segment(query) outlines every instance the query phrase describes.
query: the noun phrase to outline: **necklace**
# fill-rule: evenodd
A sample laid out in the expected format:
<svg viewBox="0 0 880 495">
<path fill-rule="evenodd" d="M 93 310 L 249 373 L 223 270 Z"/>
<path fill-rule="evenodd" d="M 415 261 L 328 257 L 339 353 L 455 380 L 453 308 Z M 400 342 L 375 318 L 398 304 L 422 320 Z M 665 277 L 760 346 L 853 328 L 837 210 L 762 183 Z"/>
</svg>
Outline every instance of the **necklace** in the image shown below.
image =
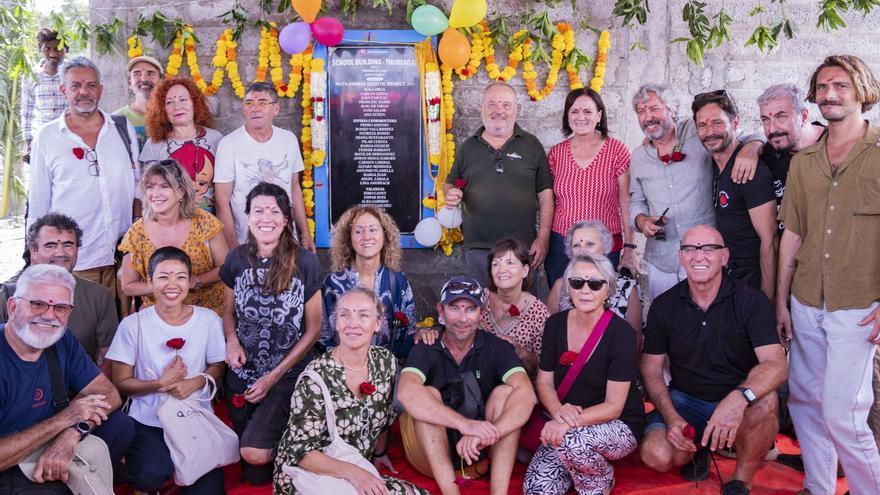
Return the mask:
<svg viewBox="0 0 880 495">
<path fill-rule="evenodd" d="M 355 367 L 347 365 L 343 362 L 341 355 L 341 351 L 340 353 L 337 349 L 336 354 L 336 358 L 343 368 L 349 371 L 360 372 L 368 371 L 368 365 L 361 367 Z"/>
</svg>

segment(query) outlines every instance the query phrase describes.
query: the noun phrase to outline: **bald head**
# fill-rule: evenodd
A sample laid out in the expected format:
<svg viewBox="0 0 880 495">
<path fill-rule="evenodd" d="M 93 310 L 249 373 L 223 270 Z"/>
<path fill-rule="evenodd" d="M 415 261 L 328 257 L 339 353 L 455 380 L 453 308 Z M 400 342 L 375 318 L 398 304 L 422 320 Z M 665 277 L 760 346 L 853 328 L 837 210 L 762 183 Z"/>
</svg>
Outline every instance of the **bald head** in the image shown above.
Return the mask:
<svg viewBox="0 0 880 495">
<path fill-rule="evenodd" d="M 683 237 L 679 254 L 680 262 L 687 274 L 689 284 L 692 288 L 696 285 L 703 284 L 719 280 L 722 276 L 723 270 L 729 258 L 729 253 L 725 246 L 722 235 L 713 227 L 705 225 L 698 225 L 688 230 Z"/>
<path fill-rule="evenodd" d="M 713 244 L 724 245 L 723 237 L 717 229 L 707 225 L 698 225 L 687 230 L 682 240 L 682 245 L 696 245 Z"/>
</svg>

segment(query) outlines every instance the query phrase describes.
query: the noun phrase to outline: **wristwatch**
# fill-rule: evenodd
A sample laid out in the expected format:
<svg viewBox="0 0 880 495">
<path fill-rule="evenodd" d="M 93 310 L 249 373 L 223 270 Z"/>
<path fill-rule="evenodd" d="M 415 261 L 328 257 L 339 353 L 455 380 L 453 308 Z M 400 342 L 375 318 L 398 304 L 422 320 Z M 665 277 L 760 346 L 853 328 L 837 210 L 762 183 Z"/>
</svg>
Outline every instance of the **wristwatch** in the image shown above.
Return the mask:
<svg viewBox="0 0 880 495">
<path fill-rule="evenodd" d="M 80 441 L 82 441 L 85 437 L 89 435 L 91 431 L 90 425 L 87 422 L 81 421 L 76 423 L 76 424 L 72 426 L 80 435 Z"/>
<path fill-rule="evenodd" d="M 753 391 L 749 388 L 745 387 L 737 387 L 737 390 L 741 392 L 744 397 L 747 401 L 749 407 L 753 405 L 757 398 Z"/>
</svg>

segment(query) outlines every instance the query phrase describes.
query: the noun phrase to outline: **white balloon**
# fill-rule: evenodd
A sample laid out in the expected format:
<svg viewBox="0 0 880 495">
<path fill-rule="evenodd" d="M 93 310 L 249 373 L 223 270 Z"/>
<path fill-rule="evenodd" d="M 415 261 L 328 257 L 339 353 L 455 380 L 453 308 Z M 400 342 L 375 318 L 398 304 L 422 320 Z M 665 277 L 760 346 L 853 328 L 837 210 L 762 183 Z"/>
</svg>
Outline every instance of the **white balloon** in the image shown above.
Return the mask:
<svg viewBox="0 0 880 495">
<path fill-rule="evenodd" d="M 416 225 L 414 232 L 415 239 L 424 246 L 429 247 L 433 247 L 440 241 L 442 234 L 442 228 L 440 223 L 437 218 L 433 217 L 425 218 Z"/>
<path fill-rule="evenodd" d="M 462 214 L 459 208 L 444 207 L 439 210 L 436 217 L 442 226 L 448 228 L 456 228 L 462 224 Z"/>
</svg>

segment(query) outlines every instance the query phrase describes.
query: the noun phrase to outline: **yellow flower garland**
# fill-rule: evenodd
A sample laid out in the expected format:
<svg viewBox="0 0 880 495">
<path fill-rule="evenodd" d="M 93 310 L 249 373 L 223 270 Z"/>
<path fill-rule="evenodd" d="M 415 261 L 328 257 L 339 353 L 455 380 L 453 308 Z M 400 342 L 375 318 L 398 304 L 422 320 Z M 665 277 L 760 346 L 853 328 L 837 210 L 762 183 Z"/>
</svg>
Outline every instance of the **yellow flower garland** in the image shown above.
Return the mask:
<svg viewBox="0 0 880 495">
<path fill-rule="evenodd" d="M 488 26 L 483 22 L 473 27 L 473 34 L 470 43 L 471 47 L 469 63 L 464 67 L 459 68 L 455 70 L 461 80 L 466 80 L 476 75 L 484 57 L 484 47 L 491 46 L 491 39 L 489 36 Z"/>
<path fill-rule="evenodd" d="M 175 36 L 175 38 L 172 44 L 172 51 L 169 56 L 165 72 L 167 77 L 173 77 L 177 75 L 182 63 L 182 59 L 181 54 L 182 50 L 181 46 L 182 38 L 182 32 L 179 31 Z"/>
<path fill-rule="evenodd" d="M 302 86 L 302 96 L 301 100 L 302 114 L 301 144 L 304 167 L 301 185 L 303 190 L 304 204 L 306 211 L 308 227 L 313 239 L 315 235 L 313 162 L 311 128 L 312 110 L 311 87 L 311 73 L 313 68 L 323 71 L 323 61 L 313 64 L 312 55 L 312 45 L 303 53 Z M 308 195 L 309 202 L 305 202 Z"/>
<path fill-rule="evenodd" d="M 143 55 L 143 46 L 139 36 L 135 35 L 132 35 L 127 39 L 128 51 L 127 53 L 130 60 Z"/>
<path fill-rule="evenodd" d="M 591 89 L 599 93 L 604 85 L 604 78 L 606 69 L 607 57 L 607 53 L 610 47 L 610 33 L 607 31 L 602 31 L 599 37 L 598 44 L 598 53 L 596 59 L 596 64 L 594 72 L 594 76 L 590 84 Z"/>
<path fill-rule="evenodd" d="M 504 69 L 500 70 L 494 58 L 494 49 L 487 51 L 486 60 L 486 69 L 490 79 L 509 82 L 516 74 L 518 65 L 524 58 L 524 46 L 531 41 L 526 30 L 522 29 L 513 34 L 512 40 L 520 40 L 520 42 L 511 47 L 511 50 L 508 56 L 508 62 Z"/>
</svg>

